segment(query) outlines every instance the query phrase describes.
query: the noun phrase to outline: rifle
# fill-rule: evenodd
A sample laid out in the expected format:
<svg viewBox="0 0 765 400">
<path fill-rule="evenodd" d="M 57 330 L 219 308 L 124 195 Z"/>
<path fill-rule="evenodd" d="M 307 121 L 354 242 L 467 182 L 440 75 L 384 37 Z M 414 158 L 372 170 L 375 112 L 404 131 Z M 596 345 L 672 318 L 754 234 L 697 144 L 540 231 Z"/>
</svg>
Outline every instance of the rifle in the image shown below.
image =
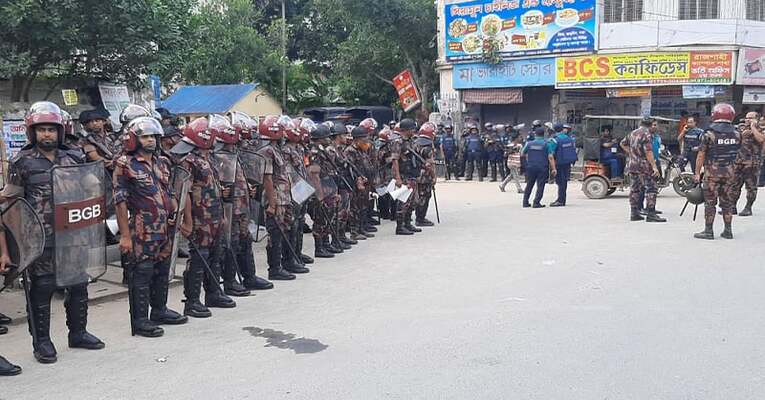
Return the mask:
<svg viewBox="0 0 765 400">
<path fill-rule="evenodd" d="M 338 175 L 349 190 L 352 191 L 354 190 L 354 186 L 353 186 L 344 178 L 340 172 L 341 171 L 337 166 L 325 152 L 322 145 L 316 146 L 319 150 L 318 154 L 322 156 L 337 172 L 338 170 Z"/>
<path fill-rule="evenodd" d="M 83 131 L 82 135 L 88 142 L 94 146 L 104 154 L 104 158 L 108 159 L 110 161 L 114 159 L 114 154 L 101 143 L 97 141 L 93 138 L 93 134 L 86 131 Z"/>
</svg>

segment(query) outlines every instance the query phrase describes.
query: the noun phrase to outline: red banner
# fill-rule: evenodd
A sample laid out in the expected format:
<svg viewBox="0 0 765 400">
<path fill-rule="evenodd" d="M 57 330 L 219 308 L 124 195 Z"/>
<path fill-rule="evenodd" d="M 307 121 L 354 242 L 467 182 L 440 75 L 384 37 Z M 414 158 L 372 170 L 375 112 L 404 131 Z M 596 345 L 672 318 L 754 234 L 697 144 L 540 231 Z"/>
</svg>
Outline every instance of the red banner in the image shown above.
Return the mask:
<svg viewBox="0 0 765 400">
<path fill-rule="evenodd" d="M 402 107 L 405 112 L 409 112 L 420 104 L 421 100 L 413 79 L 409 70 L 405 70 L 392 79 L 398 94 Z"/>
</svg>

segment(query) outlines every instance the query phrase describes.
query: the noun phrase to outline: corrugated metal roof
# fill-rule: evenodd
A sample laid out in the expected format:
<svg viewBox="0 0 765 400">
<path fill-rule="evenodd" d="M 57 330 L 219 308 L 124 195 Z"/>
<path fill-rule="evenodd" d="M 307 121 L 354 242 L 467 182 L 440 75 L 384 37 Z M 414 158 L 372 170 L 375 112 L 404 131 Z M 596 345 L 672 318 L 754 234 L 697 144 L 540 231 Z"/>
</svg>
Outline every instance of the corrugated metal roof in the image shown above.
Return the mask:
<svg viewBox="0 0 765 400">
<path fill-rule="evenodd" d="M 238 84 L 234 85 L 209 85 L 187 86 L 181 87 L 171 96 L 162 102 L 161 106 L 176 114 L 202 114 L 217 113 L 221 114 L 228 111 L 240 100 L 249 93 L 257 88 L 258 84 Z"/>
</svg>

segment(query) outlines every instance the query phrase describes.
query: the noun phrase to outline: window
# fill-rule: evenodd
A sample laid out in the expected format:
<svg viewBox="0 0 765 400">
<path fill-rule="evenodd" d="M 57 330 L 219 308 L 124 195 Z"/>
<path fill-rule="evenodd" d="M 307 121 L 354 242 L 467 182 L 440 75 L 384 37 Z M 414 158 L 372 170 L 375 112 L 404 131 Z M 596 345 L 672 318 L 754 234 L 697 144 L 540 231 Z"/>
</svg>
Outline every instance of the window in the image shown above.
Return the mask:
<svg viewBox="0 0 765 400">
<path fill-rule="evenodd" d="M 679 13 L 678 17 L 681 20 L 717 19 L 718 17 L 719 0 L 680 0 L 679 5 Z"/>
<path fill-rule="evenodd" d="M 643 6 L 643 0 L 605 0 L 604 7 L 604 23 L 638 21 L 642 20 Z"/>
<path fill-rule="evenodd" d="M 765 21 L 765 1 L 761 0 L 746 0 L 746 19 L 750 20 L 761 21 Z"/>
</svg>

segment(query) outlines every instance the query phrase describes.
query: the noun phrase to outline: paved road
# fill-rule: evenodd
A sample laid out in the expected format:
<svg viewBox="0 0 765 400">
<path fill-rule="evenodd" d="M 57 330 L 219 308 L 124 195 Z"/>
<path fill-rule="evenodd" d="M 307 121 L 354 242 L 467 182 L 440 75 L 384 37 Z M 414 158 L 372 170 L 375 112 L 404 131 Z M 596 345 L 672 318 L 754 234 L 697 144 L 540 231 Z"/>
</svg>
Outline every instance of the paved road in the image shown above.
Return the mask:
<svg viewBox="0 0 765 400">
<path fill-rule="evenodd" d="M 695 242 L 690 235 L 704 224 L 676 216 L 684 202 L 667 193 L 659 198 L 659 207 L 667 212 L 670 224 L 627 223 L 626 194 L 602 201 L 586 200 L 576 186 L 570 189 L 570 206 L 563 209 L 521 209 L 519 194 L 498 192 L 495 185 L 463 182 L 439 185 L 443 224 L 411 238 L 393 237 L 391 223 L 384 225 L 378 238 L 360 245 L 335 261 L 318 263 L 311 274 L 240 302 L 236 310 L 215 310 L 213 318 L 170 328 L 161 339 L 130 338 L 124 300 L 93 307 L 90 328 L 107 342 L 108 349 L 98 352 L 68 350 L 61 311 L 54 322 L 60 362 L 48 367 L 33 362 L 27 329 L 18 326 L 0 340 L 2 353 L 26 368 L 21 377 L 1 379 L 0 398 L 7 399 L 206 399 L 759 399 L 765 396 L 765 356 L 761 344 L 765 338 L 765 271 L 762 267 L 765 208 L 760 202 L 753 218 L 736 220 L 736 241 Z M 180 308 L 180 289 L 175 289 L 171 301 Z"/>
</svg>

